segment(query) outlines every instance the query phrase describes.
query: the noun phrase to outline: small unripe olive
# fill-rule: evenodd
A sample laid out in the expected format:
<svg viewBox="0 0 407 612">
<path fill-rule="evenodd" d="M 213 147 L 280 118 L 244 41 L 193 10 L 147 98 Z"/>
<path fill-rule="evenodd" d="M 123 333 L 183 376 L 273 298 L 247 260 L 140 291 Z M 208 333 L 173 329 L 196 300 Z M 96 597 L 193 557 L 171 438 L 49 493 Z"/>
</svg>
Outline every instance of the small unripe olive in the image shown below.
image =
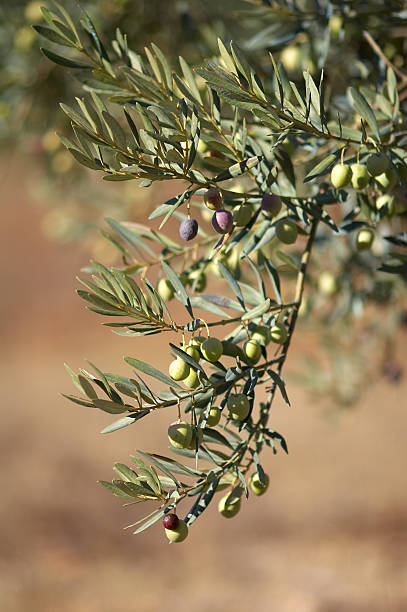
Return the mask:
<svg viewBox="0 0 407 612">
<path fill-rule="evenodd" d="M 342 28 L 343 22 L 342 18 L 339 14 L 335 14 L 330 17 L 329 22 L 329 29 L 331 33 L 333 36 L 337 36 Z"/>
<path fill-rule="evenodd" d="M 245 419 L 248 415 L 250 410 L 250 403 L 246 395 L 242 393 L 238 394 L 230 394 L 227 401 L 227 406 L 229 410 L 229 416 L 234 420 L 241 421 Z"/>
<path fill-rule="evenodd" d="M 192 368 L 190 368 L 190 370 L 189 374 L 183 381 L 186 386 L 192 389 L 194 389 L 198 387 L 200 383 L 199 384 L 199 379 L 196 370 Z"/>
<path fill-rule="evenodd" d="M 295 243 L 298 233 L 298 229 L 296 224 L 290 219 L 282 219 L 276 223 L 275 229 L 277 238 L 284 244 L 291 244 Z"/>
<path fill-rule="evenodd" d="M 267 193 L 265 193 L 262 198 L 261 207 L 262 212 L 268 217 L 272 218 L 277 216 L 280 212 L 282 207 L 282 203 L 280 198 L 276 195 Z"/>
<path fill-rule="evenodd" d="M 261 347 L 259 343 L 254 339 L 250 339 L 245 342 L 243 346 L 243 350 L 246 356 L 252 364 L 256 364 L 259 360 L 261 356 Z"/>
<path fill-rule="evenodd" d="M 221 191 L 215 187 L 211 187 L 204 193 L 204 200 L 207 207 L 211 210 L 217 210 L 222 208 L 223 202 L 223 196 Z"/>
<path fill-rule="evenodd" d="M 264 481 L 263 485 L 260 481 L 259 475 L 256 471 L 255 473 L 251 475 L 249 482 L 249 486 L 251 490 L 254 494 L 258 496 L 263 495 L 266 491 L 269 485 L 270 479 L 268 475 L 264 473 Z"/>
<path fill-rule="evenodd" d="M 277 322 L 271 327 L 270 332 L 270 337 L 272 342 L 279 344 L 283 344 L 287 341 L 288 334 L 287 330 L 284 324 Z"/>
<path fill-rule="evenodd" d="M 361 164 L 356 163 L 351 165 L 351 170 L 352 174 L 351 181 L 353 188 L 358 189 L 363 189 L 369 183 L 370 177 L 366 166 Z"/>
<path fill-rule="evenodd" d="M 170 281 L 166 279 L 161 279 L 158 283 L 157 290 L 159 294 L 164 301 L 168 301 L 172 299 L 173 298 L 175 293 L 174 288 Z"/>
<path fill-rule="evenodd" d="M 336 188 L 342 188 L 349 184 L 351 177 L 351 171 L 350 167 L 344 164 L 336 164 L 333 168 L 331 172 L 331 181 L 332 185 Z"/>
<path fill-rule="evenodd" d="M 251 338 L 257 342 L 263 345 L 267 345 L 270 341 L 270 330 L 268 327 L 259 325 L 260 326 L 256 326 L 256 327 L 251 335 Z"/>
<path fill-rule="evenodd" d="M 199 362 L 201 355 L 197 346 L 191 345 L 189 345 L 184 348 L 185 352 L 190 356 L 197 362 Z"/>
<path fill-rule="evenodd" d="M 236 499 L 231 499 L 233 500 L 228 503 L 229 494 L 228 494 L 221 498 L 218 504 L 218 510 L 223 516 L 227 518 L 231 518 L 235 516 L 239 511 L 241 506 L 241 502 L 240 498 Z"/>
<path fill-rule="evenodd" d="M 221 411 L 218 407 L 212 406 L 209 413 L 206 423 L 208 427 L 215 427 L 219 423 L 221 416 Z"/>
<path fill-rule="evenodd" d="M 370 250 L 374 240 L 374 234 L 373 230 L 369 229 L 361 229 L 358 233 L 356 239 L 356 247 L 358 251 Z"/>
<path fill-rule="evenodd" d="M 188 279 L 190 283 L 194 288 L 196 292 L 203 292 L 206 286 L 206 276 L 204 272 L 198 269 L 197 270 L 193 270 L 189 275 Z"/>
<path fill-rule="evenodd" d="M 390 190 L 397 184 L 398 178 L 397 174 L 393 168 L 391 167 L 381 174 L 375 177 L 376 182 L 380 184 L 383 189 Z"/>
<path fill-rule="evenodd" d="M 24 10 L 24 16 L 27 22 L 31 23 L 43 20 L 43 15 L 41 10 L 41 6 L 46 6 L 46 2 L 34 1 L 30 1 L 26 6 Z"/>
<path fill-rule="evenodd" d="M 188 448 L 191 450 L 195 450 L 196 448 L 196 439 L 198 436 L 198 447 L 202 444 L 203 438 L 203 430 L 200 428 L 198 428 L 198 435 L 195 427 L 192 427 L 192 434 L 191 441 Z"/>
<path fill-rule="evenodd" d="M 206 338 L 203 336 L 194 336 L 196 337 L 192 337 L 189 343 L 189 346 L 194 346 L 198 348 L 199 349 L 202 343 L 203 342 L 204 342 Z"/>
<path fill-rule="evenodd" d="M 371 176 L 376 176 L 380 175 L 386 171 L 389 165 L 389 161 L 387 157 L 382 153 L 378 153 L 380 154 L 375 153 L 370 155 L 367 160 L 366 166 L 368 171 Z"/>
<path fill-rule="evenodd" d="M 383 207 L 387 207 L 387 212 L 386 216 L 388 217 L 392 217 L 394 215 L 395 211 L 394 197 L 388 194 L 384 194 L 380 196 L 379 196 L 376 201 L 376 208 L 379 212 Z"/>
<path fill-rule="evenodd" d="M 320 275 L 318 279 L 318 288 L 320 293 L 327 296 L 330 296 L 336 293 L 338 289 L 338 283 L 336 277 L 332 273 L 328 271 L 323 271 Z"/>
<path fill-rule="evenodd" d="M 171 362 L 169 369 L 169 373 L 171 378 L 176 381 L 180 381 L 186 379 L 190 372 L 190 366 L 180 358 L 178 358 Z"/>
<path fill-rule="evenodd" d="M 301 50 L 299 46 L 295 45 L 290 45 L 283 49 L 280 55 L 280 60 L 284 66 L 287 72 L 291 73 L 299 70 L 301 66 Z"/>
<path fill-rule="evenodd" d="M 214 362 L 218 361 L 221 356 L 223 351 L 222 342 L 216 338 L 209 338 L 204 341 L 201 345 L 200 349 L 203 356 L 207 361 Z"/>
<path fill-rule="evenodd" d="M 185 522 L 180 518 L 178 524 L 175 529 L 165 529 L 166 535 L 170 542 L 175 543 L 179 543 L 183 541 L 187 538 L 188 534 L 188 527 Z"/>
<path fill-rule="evenodd" d="M 188 448 L 191 441 L 192 435 L 192 429 L 190 425 L 184 421 L 178 421 L 171 424 L 168 429 L 168 438 L 170 443 L 173 447 L 181 449 Z"/>
<path fill-rule="evenodd" d="M 233 218 L 234 222 L 237 227 L 243 227 L 247 225 L 250 221 L 252 217 L 252 207 L 249 205 L 245 205 L 243 204 L 234 208 L 233 214 Z"/>
</svg>

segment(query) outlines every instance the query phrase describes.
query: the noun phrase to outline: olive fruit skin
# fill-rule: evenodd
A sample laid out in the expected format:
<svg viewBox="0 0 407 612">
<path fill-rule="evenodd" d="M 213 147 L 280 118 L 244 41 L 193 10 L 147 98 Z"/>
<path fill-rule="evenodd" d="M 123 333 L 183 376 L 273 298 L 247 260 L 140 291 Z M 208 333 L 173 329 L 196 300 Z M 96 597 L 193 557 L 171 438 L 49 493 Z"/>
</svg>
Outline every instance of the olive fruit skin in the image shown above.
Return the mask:
<svg viewBox="0 0 407 612">
<path fill-rule="evenodd" d="M 197 362 L 199 362 L 201 355 L 197 346 L 191 345 L 189 345 L 185 347 L 184 351 Z"/>
<path fill-rule="evenodd" d="M 259 474 L 256 472 L 252 474 L 249 480 L 249 488 L 255 495 L 260 496 L 264 494 L 267 490 L 270 482 L 270 477 L 266 474 L 264 474 L 264 481 L 263 485 L 260 481 Z"/>
<path fill-rule="evenodd" d="M 196 450 L 196 438 L 198 438 L 198 447 L 202 444 L 203 438 L 203 432 L 202 428 L 198 428 L 198 436 L 195 427 L 192 427 L 192 436 L 191 441 L 188 447 L 191 450 Z"/>
<path fill-rule="evenodd" d="M 212 406 L 209 413 L 206 423 L 207 427 L 215 427 L 219 423 L 221 416 L 221 411 L 218 407 Z"/>
<path fill-rule="evenodd" d="M 379 212 L 383 207 L 387 206 L 387 212 L 386 217 L 391 217 L 394 215 L 395 211 L 394 197 L 388 194 L 384 194 L 380 196 L 379 196 L 376 201 L 376 208 Z"/>
<path fill-rule="evenodd" d="M 375 177 L 376 182 L 379 183 L 382 188 L 388 190 L 392 189 L 397 184 L 398 180 L 397 174 L 393 168 L 389 168 L 383 173 Z"/>
<path fill-rule="evenodd" d="M 256 326 L 256 327 L 251 335 L 252 340 L 254 340 L 260 344 L 265 345 L 267 345 L 270 341 L 271 340 L 270 335 L 270 330 L 268 327 L 259 325 L 260 326 Z"/>
<path fill-rule="evenodd" d="M 220 210 L 215 211 L 212 217 L 212 226 L 215 231 L 220 234 L 225 234 L 230 232 L 233 228 L 233 216 L 231 212 L 223 209 L 218 209 Z"/>
<path fill-rule="evenodd" d="M 281 200 L 278 196 L 271 194 L 267 193 L 263 195 L 261 203 L 261 209 L 263 213 L 267 216 L 271 218 L 276 217 L 280 213 L 282 206 Z"/>
<path fill-rule="evenodd" d="M 169 280 L 165 279 L 160 279 L 157 286 L 157 290 L 161 298 L 165 301 L 169 301 L 174 297 L 175 291 L 173 286 Z"/>
<path fill-rule="evenodd" d="M 356 189 L 362 189 L 368 185 L 370 178 L 366 165 L 356 163 L 351 165 L 351 174 L 352 172 L 351 181 L 352 187 Z"/>
<path fill-rule="evenodd" d="M 351 179 L 351 170 L 348 165 L 342 164 L 336 164 L 332 169 L 330 177 L 332 185 L 336 188 L 342 188 L 348 185 Z"/>
<path fill-rule="evenodd" d="M 361 229 L 358 233 L 356 239 L 356 247 L 358 251 L 364 251 L 370 249 L 373 243 L 374 239 L 374 234 L 373 230 L 369 229 Z"/>
<path fill-rule="evenodd" d="M 250 403 L 246 395 L 241 393 L 242 394 L 230 394 L 227 401 L 227 406 L 229 410 L 229 415 L 233 420 L 240 421 L 244 420 L 248 415 L 250 411 Z"/>
<path fill-rule="evenodd" d="M 330 296 L 334 295 L 338 290 L 338 283 L 335 276 L 329 271 L 325 271 L 320 274 L 318 281 L 318 288 L 319 292 L 323 295 Z"/>
<path fill-rule="evenodd" d="M 380 175 L 386 171 L 389 165 L 389 160 L 384 154 L 380 153 L 379 154 L 375 153 L 376 154 L 371 154 L 368 158 L 366 163 L 367 169 L 370 175 L 374 177 Z"/>
<path fill-rule="evenodd" d="M 183 541 L 187 538 L 188 534 L 188 527 L 185 522 L 180 518 L 178 524 L 175 529 L 165 529 L 166 535 L 170 542 L 175 543 L 179 543 Z"/>
<path fill-rule="evenodd" d="M 230 495 L 228 494 L 221 498 L 218 504 L 218 511 L 226 518 L 231 518 L 235 516 L 239 511 L 241 506 L 241 502 L 240 498 L 232 501 L 233 502 L 226 503 Z"/>
<path fill-rule="evenodd" d="M 194 290 L 197 292 L 203 292 L 206 286 L 206 276 L 204 272 L 198 269 L 193 271 L 189 274 L 188 278 L 188 282 L 193 286 L 194 286 Z"/>
<path fill-rule="evenodd" d="M 273 326 L 270 330 L 270 337 L 272 342 L 279 344 L 283 344 L 286 342 L 288 335 L 287 329 L 286 329 L 285 325 L 282 324 L 278 322 L 273 325 Z"/>
<path fill-rule="evenodd" d="M 192 389 L 196 388 L 200 385 L 198 376 L 196 370 L 192 368 L 190 368 L 190 370 L 189 374 L 183 381 L 186 386 Z"/>
<path fill-rule="evenodd" d="M 205 340 L 205 337 L 203 336 L 196 336 L 190 339 L 189 346 L 194 346 L 198 348 L 199 349 L 201 345 Z"/>
<path fill-rule="evenodd" d="M 178 421 L 171 424 L 168 429 L 168 438 L 171 445 L 176 448 L 183 449 L 187 448 L 191 442 L 192 436 L 192 429 L 190 425 L 184 421 Z"/>
<path fill-rule="evenodd" d="M 177 515 L 173 513 L 167 513 L 163 518 L 162 523 L 163 521 L 163 526 L 167 529 L 172 530 L 176 529 L 179 523 L 179 519 Z"/>
<path fill-rule="evenodd" d="M 204 197 L 205 205 L 211 210 L 218 210 L 222 208 L 223 202 L 223 196 L 221 191 L 215 187 L 211 187 L 205 192 Z"/>
<path fill-rule="evenodd" d="M 182 239 L 186 241 L 189 241 L 195 238 L 198 232 L 198 228 L 199 228 L 197 220 L 193 219 L 184 219 L 181 223 L 179 229 L 179 234 Z"/>
<path fill-rule="evenodd" d="M 275 229 L 277 238 L 284 244 L 292 244 L 296 241 L 298 234 L 298 229 L 296 224 L 290 219 L 282 219 L 276 223 Z"/>
<path fill-rule="evenodd" d="M 202 356 L 208 361 L 213 363 L 217 361 L 221 356 L 223 352 L 222 342 L 215 338 L 209 338 L 202 343 L 200 348 Z"/>
<path fill-rule="evenodd" d="M 250 221 L 252 217 L 252 208 L 250 205 L 246 205 L 242 204 L 242 205 L 235 207 L 233 213 L 233 218 L 234 222 L 237 227 L 243 227 L 247 225 Z"/>
<path fill-rule="evenodd" d="M 299 46 L 295 45 L 290 45 L 283 49 L 280 55 L 280 59 L 288 73 L 292 73 L 299 70 L 301 66 L 301 50 Z"/>
<path fill-rule="evenodd" d="M 186 379 L 190 372 L 190 366 L 180 358 L 178 358 L 171 362 L 169 369 L 169 373 L 171 378 L 176 381 L 180 381 Z"/>
<path fill-rule="evenodd" d="M 261 347 L 259 343 L 254 339 L 250 339 L 245 342 L 243 346 L 243 351 L 248 359 L 252 364 L 256 364 L 259 360 L 261 356 Z"/>
</svg>

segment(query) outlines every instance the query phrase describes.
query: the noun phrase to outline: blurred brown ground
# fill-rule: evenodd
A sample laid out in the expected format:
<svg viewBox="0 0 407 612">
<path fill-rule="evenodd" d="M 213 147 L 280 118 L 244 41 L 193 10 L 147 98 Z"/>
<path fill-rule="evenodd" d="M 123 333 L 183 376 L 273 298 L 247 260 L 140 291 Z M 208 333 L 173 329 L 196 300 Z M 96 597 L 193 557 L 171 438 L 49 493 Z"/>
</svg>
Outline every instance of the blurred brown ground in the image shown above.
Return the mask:
<svg viewBox="0 0 407 612">
<path fill-rule="evenodd" d="M 226 523 L 213 506 L 192 529 L 185 545 L 167 546 L 160 524 L 136 537 L 121 528 L 142 515 L 143 507 L 123 509 L 120 502 L 96 484 L 98 478 L 111 479 L 114 460 L 126 461 L 136 448 L 166 451 L 166 430 L 169 414 L 156 416 L 108 437 L 98 433 L 112 419 L 107 415 L 71 404 L 59 395 L 73 390 L 62 365 L 65 360 L 75 369 L 91 359 L 105 370 L 127 372 L 121 356 L 135 354 L 164 366 L 167 358 L 159 348 L 159 338 L 133 340 L 120 338 L 100 325 L 101 318 L 87 311 L 75 293 L 75 276 L 88 259 L 76 246 L 59 246 L 45 241 L 40 232 L 41 210 L 32 206 L 28 190 L 29 180 L 18 178 L 19 160 L 2 162 L 1 350 L 2 417 L 1 421 L 0 592 L 0 612 L 152 612 L 156 610 L 259 612 L 406 612 L 407 604 L 406 384 L 366 381 L 366 394 L 355 409 L 343 413 L 335 420 L 326 418 L 326 405 L 311 398 L 290 382 L 290 372 L 300 362 L 293 349 L 286 373 L 293 405 L 289 410 L 279 401 L 273 413 L 273 427 L 287 436 L 290 456 L 265 454 L 263 465 L 272 476 L 272 487 L 262 499 L 251 498 L 238 517 Z M 399 341 L 399 358 L 406 360 L 405 331 Z M 297 340 L 297 353 L 304 349 Z"/>
</svg>

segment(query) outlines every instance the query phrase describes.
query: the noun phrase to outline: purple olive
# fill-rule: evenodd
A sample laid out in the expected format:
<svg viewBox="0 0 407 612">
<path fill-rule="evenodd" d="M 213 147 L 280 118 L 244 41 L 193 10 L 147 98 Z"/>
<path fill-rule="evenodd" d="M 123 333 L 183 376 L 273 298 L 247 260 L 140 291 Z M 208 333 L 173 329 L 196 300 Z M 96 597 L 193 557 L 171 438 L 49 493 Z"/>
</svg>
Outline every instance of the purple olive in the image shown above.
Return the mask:
<svg viewBox="0 0 407 612">
<path fill-rule="evenodd" d="M 233 217 L 232 213 L 223 209 L 215 211 L 212 217 L 212 225 L 215 231 L 221 234 L 225 234 L 230 232 L 233 227 Z"/>
<path fill-rule="evenodd" d="M 181 222 L 181 224 L 179 229 L 179 233 L 182 239 L 186 241 L 189 241 L 196 237 L 198 230 L 198 222 L 194 219 L 186 219 Z"/>
<path fill-rule="evenodd" d="M 278 215 L 282 207 L 281 199 L 278 196 L 266 193 L 262 196 L 261 208 L 263 213 L 270 217 L 274 217 Z"/>
<path fill-rule="evenodd" d="M 163 524 L 166 529 L 173 530 L 177 528 L 179 523 L 179 519 L 177 515 L 173 513 L 169 513 L 164 516 L 163 520 Z"/>
</svg>

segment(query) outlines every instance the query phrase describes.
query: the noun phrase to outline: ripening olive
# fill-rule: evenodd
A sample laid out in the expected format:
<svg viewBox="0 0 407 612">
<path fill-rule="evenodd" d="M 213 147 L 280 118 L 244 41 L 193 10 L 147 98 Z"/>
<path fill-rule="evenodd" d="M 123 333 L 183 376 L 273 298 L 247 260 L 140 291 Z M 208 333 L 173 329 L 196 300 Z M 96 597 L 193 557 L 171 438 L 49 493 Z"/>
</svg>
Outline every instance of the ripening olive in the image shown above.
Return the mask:
<svg viewBox="0 0 407 612">
<path fill-rule="evenodd" d="M 217 210 L 222 208 L 223 202 L 223 196 L 221 191 L 215 187 L 211 187 L 204 193 L 204 200 L 207 207 L 211 210 Z"/>
<path fill-rule="evenodd" d="M 278 221 L 275 227 L 276 235 L 281 242 L 285 244 L 292 244 L 296 241 L 298 233 L 298 229 L 296 224 L 291 219 L 285 218 Z"/>
<path fill-rule="evenodd" d="M 288 334 L 287 330 L 284 324 L 277 322 L 271 327 L 270 332 L 270 337 L 272 342 L 279 344 L 283 344 L 287 341 Z"/>
<path fill-rule="evenodd" d="M 203 356 L 207 361 L 214 362 L 218 361 L 221 356 L 223 351 L 222 342 L 216 338 L 209 338 L 202 343 L 200 349 Z"/>
<path fill-rule="evenodd" d="M 269 485 L 270 479 L 268 475 L 264 473 L 264 483 L 261 483 L 258 472 L 251 475 L 249 482 L 249 486 L 251 490 L 254 494 L 258 496 L 263 495 L 266 491 Z"/>
<path fill-rule="evenodd" d="M 282 206 L 281 198 L 273 194 L 265 193 L 262 198 L 261 205 L 261 209 L 264 215 L 271 218 L 276 217 L 280 213 Z"/>
<path fill-rule="evenodd" d="M 192 429 L 190 425 L 184 421 L 178 421 L 171 424 L 168 429 L 168 438 L 170 443 L 173 447 L 181 449 L 188 448 L 191 441 L 192 435 Z"/>
<path fill-rule="evenodd" d="M 367 169 L 370 175 L 375 177 L 384 173 L 387 169 L 389 165 L 389 161 L 387 157 L 382 153 L 376 153 L 370 155 L 367 160 Z"/>
<path fill-rule="evenodd" d="M 169 373 L 171 378 L 176 381 L 180 381 L 186 379 L 190 372 L 190 366 L 180 358 L 178 358 L 171 362 L 169 369 Z"/>
<path fill-rule="evenodd" d="M 342 188 L 349 184 L 351 177 L 351 170 L 348 165 L 342 164 L 336 164 L 333 168 L 331 172 L 331 181 L 332 185 L 336 188 Z"/>
</svg>

